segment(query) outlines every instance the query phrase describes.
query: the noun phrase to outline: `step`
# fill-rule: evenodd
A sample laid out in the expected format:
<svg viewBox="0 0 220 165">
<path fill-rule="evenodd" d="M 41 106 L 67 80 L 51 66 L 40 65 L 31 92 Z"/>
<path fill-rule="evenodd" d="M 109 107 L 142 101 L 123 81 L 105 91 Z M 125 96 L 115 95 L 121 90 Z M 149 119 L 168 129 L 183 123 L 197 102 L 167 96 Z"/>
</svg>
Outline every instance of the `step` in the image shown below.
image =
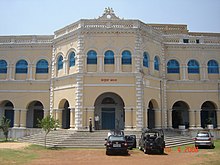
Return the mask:
<svg viewBox="0 0 220 165">
<path fill-rule="evenodd" d="M 105 138 L 107 138 L 107 135 L 108 131 L 96 131 L 91 133 L 87 131 L 81 131 L 77 132 L 72 130 L 58 130 L 54 131 L 51 131 L 47 136 L 47 146 L 51 146 L 51 147 L 55 146 L 60 147 L 84 148 L 104 148 Z M 165 132 L 165 137 L 166 145 L 167 147 L 176 146 L 187 144 L 193 144 L 194 142 L 190 137 L 182 136 L 181 135 L 177 133 L 173 133 Z M 44 145 L 44 140 L 45 136 L 44 132 L 43 132 L 29 136 L 24 137 L 19 139 L 19 141 L 29 142 L 35 144 Z M 140 131 L 125 131 L 125 135 L 133 134 L 136 135 L 137 139 L 137 145 L 139 140 L 141 133 Z"/>
</svg>

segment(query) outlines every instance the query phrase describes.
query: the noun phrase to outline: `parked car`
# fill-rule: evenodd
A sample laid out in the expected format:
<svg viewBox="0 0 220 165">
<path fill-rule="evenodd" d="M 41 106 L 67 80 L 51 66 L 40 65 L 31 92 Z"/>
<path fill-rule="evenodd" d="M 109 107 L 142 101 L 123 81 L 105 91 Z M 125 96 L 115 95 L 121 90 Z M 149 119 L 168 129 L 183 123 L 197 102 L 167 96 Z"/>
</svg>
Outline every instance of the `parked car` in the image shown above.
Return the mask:
<svg viewBox="0 0 220 165">
<path fill-rule="evenodd" d="M 106 140 L 105 147 L 106 145 L 106 155 L 117 153 L 128 154 L 128 145 L 124 136 L 125 135 L 110 135 Z"/>
<path fill-rule="evenodd" d="M 125 135 L 125 138 L 128 145 L 128 149 L 131 149 L 136 148 L 136 135 Z"/>
<path fill-rule="evenodd" d="M 206 146 L 212 148 L 216 147 L 214 145 L 214 141 L 213 137 L 214 138 L 212 134 L 210 133 L 212 132 L 206 131 L 199 131 L 196 136 L 194 140 L 195 140 L 195 147 L 201 148 L 199 147 Z"/>
<path fill-rule="evenodd" d="M 141 137 L 139 141 L 139 149 L 144 151 L 145 154 L 149 153 L 153 151 L 159 151 L 160 154 L 163 154 L 164 152 L 165 145 L 164 136 L 163 130 L 151 129 L 143 129 L 142 132 Z"/>
</svg>

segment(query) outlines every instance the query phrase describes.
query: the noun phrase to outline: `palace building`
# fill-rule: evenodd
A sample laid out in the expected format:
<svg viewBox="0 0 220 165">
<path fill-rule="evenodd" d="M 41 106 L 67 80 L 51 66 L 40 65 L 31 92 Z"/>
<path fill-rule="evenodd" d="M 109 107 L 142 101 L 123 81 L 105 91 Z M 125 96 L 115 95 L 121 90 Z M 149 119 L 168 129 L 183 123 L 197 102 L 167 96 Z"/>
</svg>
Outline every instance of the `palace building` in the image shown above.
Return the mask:
<svg viewBox="0 0 220 165">
<path fill-rule="evenodd" d="M 5 116 L 11 120 L 10 126 L 14 137 L 24 136 L 27 130 L 38 130 L 38 120 L 48 115 L 52 115 L 60 121 L 60 128 L 80 130 L 88 129 L 90 117 L 94 125 L 95 116 L 99 116 L 98 130 L 112 129 L 139 130 L 144 127 L 153 128 L 197 130 L 205 128 L 211 123 L 214 131 L 220 129 L 220 76 L 219 72 L 220 58 L 220 33 L 189 32 L 187 25 L 177 24 L 148 24 L 139 20 L 129 19 L 122 19 L 116 16 L 112 8 L 106 8 L 102 16 L 96 19 L 82 19 L 54 32 L 54 35 L 32 35 L 10 36 L 0 36 L 0 117 Z"/>
</svg>

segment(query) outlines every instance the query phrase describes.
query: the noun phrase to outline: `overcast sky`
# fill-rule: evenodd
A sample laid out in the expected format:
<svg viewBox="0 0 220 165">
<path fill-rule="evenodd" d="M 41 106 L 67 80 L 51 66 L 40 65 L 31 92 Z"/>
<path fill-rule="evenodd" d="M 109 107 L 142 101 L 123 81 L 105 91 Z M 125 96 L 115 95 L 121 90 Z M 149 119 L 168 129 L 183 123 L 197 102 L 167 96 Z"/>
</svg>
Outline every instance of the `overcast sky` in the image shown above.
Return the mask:
<svg viewBox="0 0 220 165">
<path fill-rule="evenodd" d="M 154 23 L 187 24 L 188 28 L 191 32 L 220 32 L 220 0 L 0 0 L 0 35 L 27 35 L 31 34 L 36 35 L 48 35 L 52 34 L 57 30 L 77 21 L 81 19 L 90 19 L 97 18 L 102 15 L 106 7 L 112 7 L 118 17 L 126 19 L 138 19 L 146 23 Z"/>
</svg>

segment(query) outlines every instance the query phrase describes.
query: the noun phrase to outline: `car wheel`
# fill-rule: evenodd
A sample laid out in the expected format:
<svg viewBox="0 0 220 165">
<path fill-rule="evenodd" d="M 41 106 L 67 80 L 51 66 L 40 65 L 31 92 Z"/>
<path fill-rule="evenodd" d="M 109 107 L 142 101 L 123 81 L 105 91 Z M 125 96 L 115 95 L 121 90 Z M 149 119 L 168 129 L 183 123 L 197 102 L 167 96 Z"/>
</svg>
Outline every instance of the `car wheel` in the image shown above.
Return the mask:
<svg viewBox="0 0 220 165">
<path fill-rule="evenodd" d="M 148 152 L 150 151 L 144 148 L 144 153 L 146 154 L 150 153 Z"/>
<path fill-rule="evenodd" d="M 209 147 L 212 149 L 216 148 L 215 147 L 213 144 Z"/>
<path fill-rule="evenodd" d="M 160 150 L 160 154 L 164 154 L 164 148 L 161 148 Z"/>
</svg>

